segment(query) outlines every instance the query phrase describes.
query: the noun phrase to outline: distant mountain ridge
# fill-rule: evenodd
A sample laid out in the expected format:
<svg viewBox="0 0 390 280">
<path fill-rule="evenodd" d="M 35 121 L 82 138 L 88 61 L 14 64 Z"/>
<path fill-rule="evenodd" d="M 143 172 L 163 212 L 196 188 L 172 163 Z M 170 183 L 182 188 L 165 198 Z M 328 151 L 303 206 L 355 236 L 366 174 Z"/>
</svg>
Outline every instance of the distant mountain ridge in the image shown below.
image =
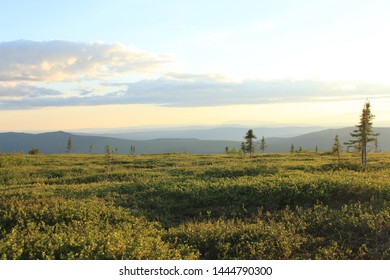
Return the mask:
<svg viewBox="0 0 390 280">
<path fill-rule="evenodd" d="M 33 147 L 40 149 L 41 153 L 54 154 L 58 154 L 65 153 L 68 139 L 71 136 L 73 146 L 72 153 L 89 153 L 89 146 L 93 145 L 93 153 L 99 154 L 103 154 L 105 145 L 109 144 L 113 150 L 117 150 L 121 154 L 128 154 L 131 146 L 136 145 L 136 154 L 183 152 L 199 154 L 204 154 L 225 153 L 225 147 L 239 149 L 246 131 L 246 129 L 242 128 L 240 141 L 224 140 L 202 140 L 195 137 L 178 138 L 162 137 L 158 139 L 146 140 L 131 140 L 112 137 L 93 135 L 80 135 L 61 131 L 36 134 L 10 132 L 4 133 L 0 133 L 0 152 L 7 153 L 17 153 L 21 152 L 26 153 Z M 299 147 L 313 151 L 318 147 L 319 151 L 329 151 L 333 143 L 336 134 L 339 135 L 340 142 L 343 143 L 351 139 L 350 133 L 355 127 L 347 127 L 338 129 L 328 129 L 307 133 L 292 137 L 265 137 L 267 144 L 266 152 L 289 152 L 292 143 L 297 150 Z M 378 127 L 373 130 L 380 133 L 378 140 L 380 150 L 384 152 L 390 152 L 390 128 L 386 127 Z M 258 143 L 264 133 L 256 133 Z"/>
<path fill-rule="evenodd" d="M 208 154 L 217 153 L 222 153 L 226 146 L 234 147 L 238 142 L 230 141 L 208 141 L 193 139 L 173 139 L 141 140 L 129 140 L 110 137 L 77 135 L 61 131 L 53 132 L 37 134 L 19 133 L 12 132 L 4 133 L 0 133 L 0 152 L 11 153 L 17 153 L 21 152 L 26 153 L 33 147 L 38 148 L 41 153 L 50 154 L 58 154 L 65 153 L 69 136 L 72 140 L 72 153 L 89 153 L 91 144 L 93 147 L 93 153 L 100 154 L 104 153 L 106 144 L 109 144 L 111 148 L 121 154 L 128 154 L 131 146 L 136 145 L 136 154 L 153 153 L 166 153 L 175 152 L 202 153 Z"/>
<path fill-rule="evenodd" d="M 308 149 L 314 151 L 317 145 L 319 151 L 330 151 L 333 144 L 335 136 L 338 135 L 339 136 L 339 140 L 345 151 L 346 147 L 342 144 L 352 139 L 350 134 L 356 127 L 344 127 L 346 128 L 334 129 L 328 129 L 309 133 L 293 137 L 285 138 L 268 138 L 268 152 L 277 152 L 288 151 L 293 143 L 295 150 L 302 146 L 302 149 Z M 385 152 L 390 152 L 390 128 L 386 127 L 378 127 L 373 129 L 376 132 L 381 134 L 378 137 L 379 150 Z M 372 143 L 368 150 L 372 149 Z"/>
<path fill-rule="evenodd" d="M 234 126 L 223 126 L 225 127 L 208 128 L 210 127 L 168 129 L 141 131 L 118 132 L 100 133 L 96 133 L 95 135 L 125 139 L 136 140 L 170 139 L 172 138 L 181 139 L 218 140 L 242 141 L 242 137 L 249 128 Z M 268 137 L 292 137 L 315 131 L 318 131 L 324 129 L 323 127 L 314 126 L 310 127 L 292 126 L 288 127 L 257 127 L 253 128 L 254 133 L 260 137 L 263 136 Z"/>
</svg>

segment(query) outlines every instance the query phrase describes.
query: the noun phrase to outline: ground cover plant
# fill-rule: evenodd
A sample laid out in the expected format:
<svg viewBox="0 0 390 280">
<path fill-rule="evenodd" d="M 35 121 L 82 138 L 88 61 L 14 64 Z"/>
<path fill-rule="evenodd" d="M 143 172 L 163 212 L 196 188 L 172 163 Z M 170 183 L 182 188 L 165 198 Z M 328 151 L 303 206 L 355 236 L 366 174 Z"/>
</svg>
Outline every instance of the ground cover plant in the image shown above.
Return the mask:
<svg viewBox="0 0 390 280">
<path fill-rule="evenodd" d="M 0 259 L 390 259 L 390 154 L 380 153 L 370 153 L 365 170 L 360 167 L 359 157 L 351 153 L 343 153 L 340 160 L 332 154 L 307 153 L 257 154 L 251 158 L 236 154 L 214 155 L 165 154 L 157 155 L 111 155 L 109 167 L 105 155 L 83 155 L 71 153 L 62 155 L 44 155 L 0 154 Z"/>
</svg>

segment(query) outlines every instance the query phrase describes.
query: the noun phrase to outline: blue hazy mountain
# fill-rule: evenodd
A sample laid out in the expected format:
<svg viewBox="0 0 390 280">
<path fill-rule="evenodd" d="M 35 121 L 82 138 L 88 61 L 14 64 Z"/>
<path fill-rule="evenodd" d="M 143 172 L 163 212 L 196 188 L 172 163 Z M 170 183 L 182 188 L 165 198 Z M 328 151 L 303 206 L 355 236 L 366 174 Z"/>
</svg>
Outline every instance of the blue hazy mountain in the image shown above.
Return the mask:
<svg viewBox="0 0 390 280">
<path fill-rule="evenodd" d="M 185 139 L 194 138 L 201 140 L 221 140 L 242 141 L 243 136 L 250 127 L 238 126 L 223 126 L 221 127 L 191 127 L 171 128 L 159 129 L 137 130 L 139 131 L 131 130 L 113 131 L 97 133 L 97 135 L 124 139 L 139 140 L 148 140 L 166 138 L 174 138 L 178 139 L 185 138 Z M 287 127 L 254 127 L 253 129 L 254 133 L 260 137 L 263 136 L 268 138 L 273 137 L 292 137 L 324 129 L 323 127 L 311 126 L 312 127 L 296 126 L 291 126 Z"/>
<path fill-rule="evenodd" d="M 229 137 L 222 133 L 219 137 L 226 136 L 227 140 L 202 140 L 195 136 L 192 131 L 178 135 L 177 131 L 174 133 L 158 134 L 158 139 L 142 140 L 117 138 L 121 136 L 116 134 L 116 137 L 111 137 L 96 135 L 81 135 L 60 131 L 36 134 L 8 132 L 9 133 L 0 133 L 0 152 L 7 153 L 17 153 L 21 152 L 26 153 L 33 147 L 40 149 L 40 153 L 51 153 L 60 154 L 66 151 L 67 144 L 69 137 L 72 139 L 73 153 L 89 153 L 89 148 L 91 144 L 93 148 L 93 153 L 103 154 L 105 145 L 109 144 L 113 150 L 117 150 L 121 154 L 128 154 L 131 146 L 136 145 L 136 154 L 151 153 L 160 153 L 181 152 L 205 154 L 220 153 L 224 153 L 226 147 L 239 149 L 247 128 L 240 128 L 240 136 L 235 132 Z M 257 143 L 264 134 L 267 144 L 266 152 L 289 152 L 292 143 L 296 149 L 300 148 L 314 151 L 316 145 L 320 151 L 327 151 L 331 149 L 336 134 L 338 134 L 341 143 L 351 140 L 350 133 L 355 128 L 351 127 L 336 129 L 327 129 L 303 134 L 292 137 L 268 137 L 267 134 L 272 130 L 254 130 L 257 137 Z M 379 149 L 384 152 L 390 151 L 390 128 L 374 128 L 374 131 L 382 134 L 378 137 Z M 216 132 L 226 130 L 219 130 L 216 128 L 209 132 L 209 138 L 213 135 L 217 138 Z M 274 133 L 282 133 L 279 127 Z M 291 130 L 284 133 L 291 133 Z M 206 137 L 204 133 L 202 137 Z M 230 139 L 237 139 L 236 141 Z"/>
</svg>

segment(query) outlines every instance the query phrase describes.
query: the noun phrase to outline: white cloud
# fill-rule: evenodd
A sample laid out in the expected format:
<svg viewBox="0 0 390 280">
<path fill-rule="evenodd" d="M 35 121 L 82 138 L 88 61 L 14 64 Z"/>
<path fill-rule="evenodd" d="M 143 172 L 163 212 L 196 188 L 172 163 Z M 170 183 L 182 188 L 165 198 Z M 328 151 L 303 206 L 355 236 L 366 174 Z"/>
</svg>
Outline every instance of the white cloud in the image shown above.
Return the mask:
<svg viewBox="0 0 390 280">
<path fill-rule="evenodd" d="M 37 81 L 41 82 L 85 80 L 88 79 L 106 79 L 121 74 L 132 72 L 147 72 L 154 71 L 162 64 L 169 62 L 171 58 L 168 55 L 149 53 L 130 46 L 126 46 L 118 43 L 112 44 L 106 44 L 98 42 L 91 43 L 87 43 L 68 41 L 45 41 L 41 42 L 20 40 L 0 43 L 0 81 Z"/>
<path fill-rule="evenodd" d="M 352 82 L 329 82 L 314 80 L 245 80 L 241 82 L 237 82 L 227 79 L 223 79 L 223 76 L 193 75 L 172 75 L 167 78 L 155 80 L 146 80 L 134 83 L 128 83 L 127 90 L 116 92 L 117 96 L 129 102 L 152 104 L 159 104 L 163 106 L 180 107 L 213 106 L 241 104 L 288 103 L 289 102 L 305 102 L 327 100 L 351 100 L 365 98 L 382 98 L 390 95 L 390 87 L 382 85 Z"/>
<path fill-rule="evenodd" d="M 104 83 L 94 86 L 80 86 L 64 93 L 48 88 L 31 86 L 27 84 L 4 86 L 0 87 L 0 109 L 20 109 L 53 106 L 86 106 L 124 104 L 150 104 L 168 107 L 194 107 L 254 104 L 304 102 L 315 102 L 347 100 L 361 100 L 367 98 L 373 99 L 390 97 L 390 87 L 364 83 L 350 82 L 329 82 L 314 80 L 245 80 L 237 83 L 219 75 L 198 75 L 169 73 L 164 78 L 127 83 Z"/>
<path fill-rule="evenodd" d="M 3 100 L 10 100 L 30 98 L 38 98 L 56 96 L 61 96 L 62 94 L 61 92 L 53 89 L 33 86 L 27 84 L 23 84 L 7 85 L 0 84 L 0 98 Z"/>
</svg>

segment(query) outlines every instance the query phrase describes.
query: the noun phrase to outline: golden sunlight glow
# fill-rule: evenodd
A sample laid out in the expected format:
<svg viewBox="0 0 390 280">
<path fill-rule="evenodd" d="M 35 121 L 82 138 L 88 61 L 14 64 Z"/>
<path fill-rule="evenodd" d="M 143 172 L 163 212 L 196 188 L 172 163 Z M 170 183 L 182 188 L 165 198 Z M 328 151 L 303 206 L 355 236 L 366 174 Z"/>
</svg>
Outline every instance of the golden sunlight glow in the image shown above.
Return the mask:
<svg viewBox="0 0 390 280">
<path fill-rule="evenodd" d="M 271 125 L 284 124 L 292 124 L 308 125 L 312 124 L 333 126 L 348 125 L 353 125 L 357 122 L 364 100 L 360 101 L 338 101 L 289 103 L 246 105 L 237 105 L 206 107 L 194 107 L 182 108 L 162 107 L 154 105 L 114 105 L 47 108 L 24 110 L 0 111 L 1 119 L 6 120 L 1 127 L 1 131 L 42 131 L 102 128 L 136 127 L 143 126 L 177 126 L 200 125 L 241 124 L 256 125 L 267 124 Z M 387 109 L 390 104 L 390 99 L 371 100 L 372 108 L 378 122 L 389 122 L 390 114 Z"/>
</svg>

